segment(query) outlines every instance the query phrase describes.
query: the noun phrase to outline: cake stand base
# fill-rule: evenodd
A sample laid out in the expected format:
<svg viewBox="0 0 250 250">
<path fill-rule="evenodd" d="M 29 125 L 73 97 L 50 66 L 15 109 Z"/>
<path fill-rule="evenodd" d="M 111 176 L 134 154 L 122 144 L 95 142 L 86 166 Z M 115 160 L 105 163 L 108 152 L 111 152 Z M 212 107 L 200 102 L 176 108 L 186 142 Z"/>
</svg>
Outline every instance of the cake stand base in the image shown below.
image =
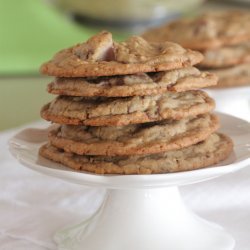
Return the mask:
<svg viewBox="0 0 250 250">
<path fill-rule="evenodd" d="M 107 196 L 99 210 L 90 218 L 82 223 L 60 231 L 56 234 L 54 239 L 58 245 L 58 249 L 63 250 L 138 250 L 209 250 L 213 249 L 220 250 L 230 250 L 234 248 L 235 243 L 232 237 L 225 232 L 221 227 L 212 223 L 208 222 L 194 214 L 186 208 L 179 193 L 178 187 L 170 187 L 166 188 L 148 189 L 112 190 L 107 192 Z"/>
</svg>

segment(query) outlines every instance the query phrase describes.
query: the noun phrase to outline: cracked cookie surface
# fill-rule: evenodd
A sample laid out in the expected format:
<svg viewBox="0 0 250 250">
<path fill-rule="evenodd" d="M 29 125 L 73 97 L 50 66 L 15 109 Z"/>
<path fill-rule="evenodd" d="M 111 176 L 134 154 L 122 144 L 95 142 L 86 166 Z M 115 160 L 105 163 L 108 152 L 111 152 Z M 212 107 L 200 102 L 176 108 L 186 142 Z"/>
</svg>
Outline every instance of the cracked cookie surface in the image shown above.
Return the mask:
<svg viewBox="0 0 250 250">
<path fill-rule="evenodd" d="M 61 124 L 78 125 L 103 126 L 119 126 L 131 124 L 151 122 L 167 119 L 179 120 L 189 116 L 193 116 L 210 112 L 215 106 L 214 100 L 208 96 L 204 91 L 195 90 L 191 91 L 176 93 L 166 93 L 161 95 L 149 96 L 141 96 L 117 98 L 106 98 L 104 97 L 92 98 L 59 96 L 50 103 L 44 106 L 41 111 L 41 116 L 46 120 Z"/>
<path fill-rule="evenodd" d="M 74 126 L 64 125 L 54 130 L 49 133 L 49 140 L 53 146 L 64 149 L 63 151 L 75 153 L 81 155 L 110 155 L 108 156 L 123 155 L 150 154 L 163 152 L 186 147 L 199 142 L 205 139 L 211 134 L 217 130 L 219 126 L 219 121 L 215 115 L 206 114 L 195 117 L 188 118 L 177 121 L 165 120 L 161 122 L 123 126 L 103 127 Z"/>
<path fill-rule="evenodd" d="M 168 71 L 152 73 L 139 73 L 131 75 L 127 75 L 108 77 L 84 78 L 56 78 L 53 82 L 49 84 L 47 89 L 49 93 L 61 95 L 74 96 L 84 96 L 88 97 L 95 96 L 120 97 L 131 96 L 137 96 L 154 95 L 172 91 L 177 92 L 181 92 L 199 88 L 202 88 L 216 85 L 218 80 L 215 75 L 207 72 L 200 72 L 197 68 L 191 67 Z"/>
<path fill-rule="evenodd" d="M 115 157 L 105 156 L 82 156 L 71 153 L 67 153 L 62 150 L 47 144 L 41 147 L 39 152 L 41 156 L 69 167 L 75 170 L 84 171 L 100 174 L 157 174 L 193 170 L 210 166 L 216 164 L 229 156 L 233 148 L 233 144 L 230 138 L 222 134 L 216 133 L 211 135 L 204 141 L 186 148 L 180 149 L 158 154 L 133 156 L 119 156 Z"/>
<path fill-rule="evenodd" d="M 87 41 L 70 48 L 60 51 L 48 62 L 42 65 L 40 70 L 43 74 L 62 77 L 80 77 L 105 76 L 131 74 L 145 72 L 155 72 L 169 70 L 191 66 L 200 62 L 203 58 L 202 54 L 198 52 L 183 48 L 179 45 L 171 42 L 150 43 L 138 36 L 132 36 L 127 41 L 119 43 L 113 41 L 111 33 L 104 31 L 92 37 Z"/>
</svg>

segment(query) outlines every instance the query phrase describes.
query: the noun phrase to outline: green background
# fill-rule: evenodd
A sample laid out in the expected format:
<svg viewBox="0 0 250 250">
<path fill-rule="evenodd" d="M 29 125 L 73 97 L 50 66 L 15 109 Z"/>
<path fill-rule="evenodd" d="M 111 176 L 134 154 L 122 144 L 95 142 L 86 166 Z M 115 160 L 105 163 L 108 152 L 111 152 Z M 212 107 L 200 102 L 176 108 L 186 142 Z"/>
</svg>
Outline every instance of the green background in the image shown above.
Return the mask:
<svg viewBox="0 0 250 250">
<path fill-rule="evenodd" d="M 0 130 L 2 130 L 10 128 L 36 120 L 40 118 L 39 112 L 42 105 L 44 104 L 52 98 L 52 96 L 46 93 L 46 85 L 49 79 L 40 77 L 25 77 L 9 78 L 2 77 L 4 78 L 0 78 L 0 98 L 1 102 L 0 109 Z"/>
<path fill-rule="evenodd" d="M 40 76 L 39 72 L 39 68 L 42 63 L 48 60 L 59 50 L 77 43 L 84 41 L 99 30 L 84 27 L 80 27 L 70 20 L 68 16 L 55 8 L 50 1 L 40 0 L 0 0 L 0 118 L 0 130 L 9 128 L 41 118 L 40 117 L 40 108 L 49 100 L 54 97 L 46 93 L 46 85 L 52 79 Z"/>
</svg>

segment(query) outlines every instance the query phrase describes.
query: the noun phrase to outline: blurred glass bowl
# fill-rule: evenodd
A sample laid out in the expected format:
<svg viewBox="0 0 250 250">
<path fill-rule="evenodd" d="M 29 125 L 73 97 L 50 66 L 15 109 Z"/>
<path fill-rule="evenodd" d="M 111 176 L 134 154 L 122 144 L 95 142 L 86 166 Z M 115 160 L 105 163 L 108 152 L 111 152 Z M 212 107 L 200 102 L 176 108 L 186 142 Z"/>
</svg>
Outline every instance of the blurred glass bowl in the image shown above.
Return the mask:
<svg viewBox="0 0 250 250">
<path fill-rule="evenodd" d="M 137 28 L 141 27 L 146 28 L 159 24 L 167 20 L 172 19 L 184 13 L 192 11 L 204 1 L 202 0 L 182 0 L 181 2 L 174 0 L 104 0 L 52 0 L 55 4 L 63 10 L 72 14 L 76 20 L 84 23 L 93 24 L 96 26 L 128 28 Z"/>
</svg>

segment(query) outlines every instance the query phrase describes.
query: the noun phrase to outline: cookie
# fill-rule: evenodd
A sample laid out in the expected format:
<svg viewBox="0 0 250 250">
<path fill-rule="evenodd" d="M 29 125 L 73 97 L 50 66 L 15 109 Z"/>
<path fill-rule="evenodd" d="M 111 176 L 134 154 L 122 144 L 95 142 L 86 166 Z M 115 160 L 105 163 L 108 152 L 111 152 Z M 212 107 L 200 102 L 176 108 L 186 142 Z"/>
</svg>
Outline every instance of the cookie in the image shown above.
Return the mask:
<svg viewBox="0 0 250 250">
<path fill-rule="evenodd" d="M 189 116 L 193 116 L 206 113 L 212 110 L 215 105 L 213 99 L 208 96 L 205 92 L 197 90 L 177 93 L 170 92 L 160 95 L 139 97 L 141 96 L 117 98 L 110 98 L 100 97 L 92 98 L 76 97 L 60 96 L 50 103 L 44 106 L 41 111 L 41 116 L 46 120 L 61 124 L 76 125 L 105 126 L 119 126 L 131 124 L 151 122 L 167 119 L 179 120 Z"/>
<path fill-rule="evenodd" d="M 106 156 L 82 156 L 71 153 L 67 153 L 62 150 L 47 144 L 41 147 L 39 152 L 41 156 L 69 167 L 75 170 L 84 171 L 100 174 L 157 174 L 193 170 L 210 166 L 216 164 L 229 156 L 233 148 L 233 144 L 230 138 L 222 134 L 212 134 L 209 138 L 204 141 L 186 148 L 167 152 L 159 154 L 138 156 L 118 156 L 114 157 Z"/>
<path fill-rule="evenodd" d="M 222 87 L 228 87 L 241 86 L 250 85 L 250 63 L 246 64 L 242 64 L 232 67 L 221 69 L 213 70 L 209 70 L 211 71 L 219 77 L 219 81 L 217 86 L 215 86 L 219 88 Z"/>
<path fill-rule="evenodd" d="M 206 114 L 195 117 L 188 118 L 177 121 L 165 120 L 161 122 L 123 126 L 109 127 L 97 127 L 75 126 L 63 125 L 49 133 L 49 140 L 53 146 L 64 149 L 63 151 L 75 153 L 81 155 L 110 155 L 108 156 L 123 155 L 153 154 L 186 147 L 199 142 L 207 138 L 209 135 L 217 130 L 220 125 L 216 116 L 210 114 Z"/>
<path fill-rule="evenodd" d="M 106 77 L 86 78 L 56 78 L 53 82 L 49 84 L 47 89 L 49 93 L 60 95 L 75 96 L 82 96 L 89 97 L 96 96 L 117 97 L 136 96 L 155 95 L 165 93 L 169 91 L 179 92 L 186 91 L 198 88 L 202 88 L 216 85 L 218 80 L 216 76 L 210 73 L 206 72 L 201 73 L 197 68 L 191 67 L 186 67 L 188 68 L 177 69 L 169 71 L 150 73 L 140 73 L 132 75 L 126 75 Z"/>
<path fill-rule="evenodd" d="M 186 48 L 201 50 L 214 49 L 214 48 L 223 47 L 227 45 L 239 44 L 250 40 L 250 11 L 232 10 L 233 11 L 208 12 L 192 19 L 180 19 L 156 28 L 147 31 L 141 36 L 151 42 L 171 41 L 176 42 Z"/>
<path fill-rule="evenodd" d="M 246 43 L 244 43 L 236 45 L 223 47 L 221 48 L 210 50 L 203 51 L 204 59 L 199 65 L 200 66 L 206 68 L 216 68 L 227 67 L 236 65 L 244 63 L 250 62 L 250 42 Z"/>
<path fill-rule="evenodd" d="M 179 45 L 171 42 L 149 43 L 139 36 L 134 36 L 130 38 L 125 42 L 119 43 L 113 41 L 111 33 L 104 31 L 92 37 L 87 41 L 70 48 L 62 50 L 55 55 L 52 60 L 42 65 L 40 70 L 43 74 L 62 77 L 81 77 L 104 76 L 131 74 L 145 72 L 155 72 L 175 69 L 194 65 L 200 62 L 203 58 L 202 54 L 198 52 L 183 48 Z"/>
</svg>

